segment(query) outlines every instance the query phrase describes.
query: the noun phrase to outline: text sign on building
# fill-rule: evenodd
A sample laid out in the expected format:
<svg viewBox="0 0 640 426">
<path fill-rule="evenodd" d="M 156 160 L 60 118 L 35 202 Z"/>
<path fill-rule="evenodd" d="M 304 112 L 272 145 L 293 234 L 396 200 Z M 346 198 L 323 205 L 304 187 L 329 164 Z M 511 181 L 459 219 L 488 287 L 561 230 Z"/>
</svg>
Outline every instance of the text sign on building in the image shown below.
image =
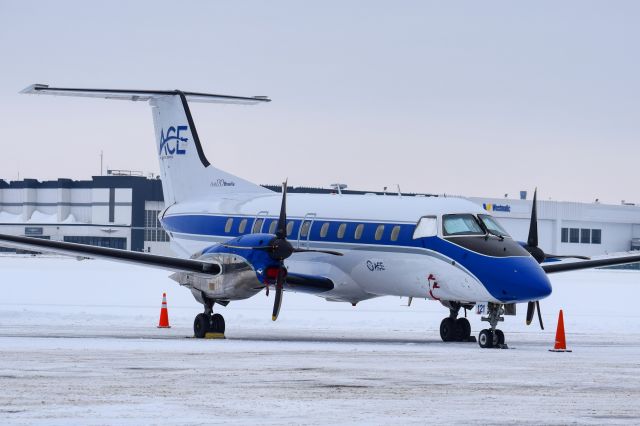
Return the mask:
<svg viewBox="0 0 640 426">
<path fill-rule="evenodd" d="M 511 213 L 511 206 L 507 204 L 501 204 L 483 203 L 483 208 L 488 211 L 503 212 Z"/>
<path fill-rule="evenodd" d="M 38 236 L 43 235 L 43 228 L 41 227 L 25 227 L 24 234 L 27 236 Z"/>
</svg>

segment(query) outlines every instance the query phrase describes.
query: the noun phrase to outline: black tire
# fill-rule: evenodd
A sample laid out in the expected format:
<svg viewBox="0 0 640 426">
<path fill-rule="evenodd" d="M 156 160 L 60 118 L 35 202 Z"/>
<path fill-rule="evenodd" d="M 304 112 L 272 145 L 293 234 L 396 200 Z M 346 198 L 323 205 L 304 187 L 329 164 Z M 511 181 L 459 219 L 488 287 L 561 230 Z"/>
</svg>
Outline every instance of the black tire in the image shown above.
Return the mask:
<svg viewBox="0 0 640 426">
<path fill-rule="evenodd" d="M 456 328 L 458 332 L 457 337 L 457 341 L 468 341 L 471 335 L 471 326 L 469 322 L 466 318 L 458 318 L 456 321 Z"/>
<path fill-rule="evenodd" d="M 505 342 L 505 338 L 504 334 L 501 330 L 497 329 L 496 329 L 494 333 L 494 341 L 493 339 L 494 346 L 497 346 L 504 345 Z"/>
<path fill-rule="evenodd" d="M 197 338 L 204 338 L 206 334 L 211 328 L 210 317 L 209 315 L 202 313 L 196 316 L 194 322 L 194 336 Z"/>
<path fill-rule="evenodd" d="M 440 325 L 440 335 L 442 340 L 446 342 L 455 341 L 458 334 L 455 320 L 449 317 L 443 319 Z"/>
<path fill-rule="evenodd" d="M 211 331 L 224 334 L 225 330 L 225 321 L 222 315 L 217 313 L 212 316 L 211 322 L 212 326 Z"/>
<path fill-rule="evenodd" d="M 493 346 L 493 341 L 494 337 L 492 331 L 488 329 L 484 329 L 479 333 L 478 342 L 480 347 L 483 348 L 492 348 Z"/>
</svg>

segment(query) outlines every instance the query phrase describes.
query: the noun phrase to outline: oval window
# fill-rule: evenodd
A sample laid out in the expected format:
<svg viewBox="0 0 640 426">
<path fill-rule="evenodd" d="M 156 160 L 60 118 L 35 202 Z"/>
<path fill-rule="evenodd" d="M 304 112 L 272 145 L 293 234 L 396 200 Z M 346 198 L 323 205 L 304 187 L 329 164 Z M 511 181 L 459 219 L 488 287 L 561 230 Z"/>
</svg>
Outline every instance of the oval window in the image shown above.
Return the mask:
<svg viewBox="0 0 640 426">
<path fill-rule="evenodd" d="M 261 232 L 262 227 L 263 223 L 264 220 L 261 218 L 254 220 L 254 224 L 252 229 L 252 233 L 257 233 Z"/>
<path fill-rule="evenodd" d="M 311 222 L 307 221 L 304 221 L 301 227 L 300 235 L 302 238 L 306 238 L 308 235 Z"/>
<path fill-rule="evenodd" d="M 362 236 L 364 225 L 362 224 L 358 224 L 355 231 L 354 236 L 356 240 L 359 240 Z"/>
<path fill-rule="evenodd" d="M 224 231 L 225 233 L 229 233 L 231 230 L 233 223 L 233 218 L 228 218 L 226 222 Z"/>
<path fill-rule="evenodd" d="M 246 219 L 242 219 L 239 225 L 238 232 L 241 234 L 245 232 L 246 227 L 247 223 L 247 219 L 245 218 Z"/>
<path fill-rule="evenodd" d="M 279 220 L 274 219 L 270 224 L 268 233 L 269 232 L 271 234 L 275 234 L 276 229 L 278 221 Z"/>
<path fill-rule="evenodd" d="M 344 237 L 347 225 L 346 223 L 342 223 L 339 227 L 337 233 L 337 238 L 341 239 Z"/>
<path fill-rule="evenodd" d="M 379 241 L 380 239 L 381 241 L 384 231 L 384 225 L 379 225 L 376 229 L 375 236 L 375 240 Z"/>
<path fill-rule="evenodd" d="M 391 234 L 391 241 L 397 241 L 401 227 L 398 225 L 397 225 L 393 227 Z"/>
<path fill-rule="evenodd" d="M 292 234 L 294 223 L 293 221 L 289 221 L 287 224 L 286 228 L 286 232 L 287 236 L 290 236 Z"/>
<path fill-rule="evenodd" d="M 325 238 L 327 236 L 329 227 L 329 222 L 325 222 L 322 226 L 320 232 L 320 236 L 321 238 Z"/>
</svg>

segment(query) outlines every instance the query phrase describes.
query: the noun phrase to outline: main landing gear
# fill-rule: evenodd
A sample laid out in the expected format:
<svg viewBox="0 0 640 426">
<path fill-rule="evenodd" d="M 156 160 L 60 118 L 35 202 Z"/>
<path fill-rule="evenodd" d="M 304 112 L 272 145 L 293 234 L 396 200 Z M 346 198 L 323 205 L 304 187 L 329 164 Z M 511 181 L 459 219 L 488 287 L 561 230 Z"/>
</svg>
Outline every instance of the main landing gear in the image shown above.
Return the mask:
<svg viewBox="0 0 640 426">
<path fill-rule="evenodd" d="M 215 333 L 224 334 L 225 330 L 225 322 L 223 316 L 217 313 L 213 314 L 213 306 L 215 302 L 210 299 L 205 299 L 205 312 L 197 315 L 194 321 L 194 336 L 197 338 L 204 338 L 207 333 Z"/>
<path fill-rule="evenodd" d="M 490 329 L 484 329 L 479 333 L 478 342 L 481 348 L 498 348 L 507 349 L 508 347 L 505 343 L 505 337 L 503 332 L 496 328 L 499 322 L 504 320 L 503 315 L 505 311 L 503 305 L 490 303 L 488 305 L 488 316 L 480 318 L 483 321 L 487 321 L 490 325 Z"/>
<path fill-rule="evenodd" d="M 448 302 L 445 306 L 450 309 L 450 315 L 442 320 L 440 327 L 440 335 L 442 340 L 446 342 L 456 341 L 461 342 L 475 341 L 475 338 L 471 337 L 471 327 L 469 322 L 465 317 L 458 318 L 459 311 L 462 305 L 456 302 Z"/>
</svg>

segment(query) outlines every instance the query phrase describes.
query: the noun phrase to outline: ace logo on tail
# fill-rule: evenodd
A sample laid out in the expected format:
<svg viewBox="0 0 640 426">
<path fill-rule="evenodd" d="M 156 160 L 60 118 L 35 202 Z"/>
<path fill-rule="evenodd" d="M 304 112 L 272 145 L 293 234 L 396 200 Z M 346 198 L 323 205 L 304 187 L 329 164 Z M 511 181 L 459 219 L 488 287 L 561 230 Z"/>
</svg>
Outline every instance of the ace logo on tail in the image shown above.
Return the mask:
<svg viewBox="0 0 640 426">
<path fill-rule="evenodd" d="M 171 126 L 166 130 L 166 136 L 163 128 L 161 131 L 159 149 L 160 156 L 165 157 L 176 155 L 184 155 L 186 152 L 186 145 L 188 141 L 188 137 L 180 136 L 188 131 L 188 126 L 184 125 L 180 126 Z"/>
</svg>

